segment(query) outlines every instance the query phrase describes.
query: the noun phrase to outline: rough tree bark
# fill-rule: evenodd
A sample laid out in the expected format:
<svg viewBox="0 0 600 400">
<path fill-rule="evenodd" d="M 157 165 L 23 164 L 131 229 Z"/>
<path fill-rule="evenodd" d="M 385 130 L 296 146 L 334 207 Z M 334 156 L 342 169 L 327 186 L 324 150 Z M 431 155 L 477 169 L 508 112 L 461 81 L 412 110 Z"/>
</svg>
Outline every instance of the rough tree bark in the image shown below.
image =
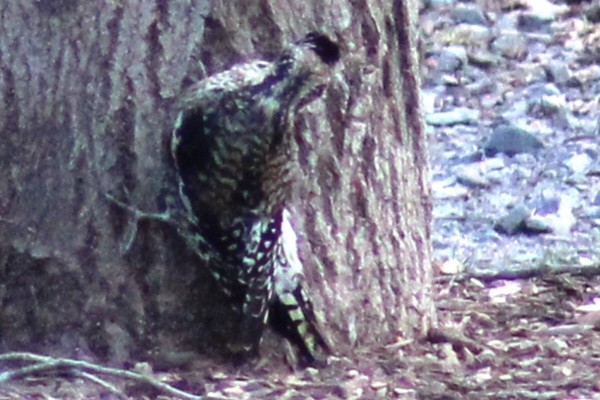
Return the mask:
<svg viewBox="0 0 600 400">
<path fill-rule="evenodd" d="M 270 54 L 313 29 L 323 31 L 342 43 L 346 55 L 323 99 L 313 104 L 296 123 L 299 182 L 293 205 L 310 291 L 326 322 L 326 333 L 340 354 L 424 334 L 434 318 L 431 290 L 429 239 L 430 204 L 425 139 L 419 115 L 415 21 L 417 8 L 413 1 L 359 1 L 317 0 L 293 3 L 281 0 L 234 1 L 222 0 L 149 1 L 5 0 L 0 5 L 0 234 L 0 350 L 31 350 L 75 356 L 83 352 L 117 364 L 131 357 L 145 357 L 148 348 L 210 351 L 228 331 L 218 316 L 228 312 L 209 277 L 170 226 L 152 221 L 136 224 L 130 214 L 107 202 L 103 194 L 109 193 L 142 210 L 159 212 L 172 204 L 176 189 L 168 148 L 177 95 L 188 83 L 250 57 Z M 267 338 L 270 348 L 280 339 L 272 335 Z"/>
</svg>

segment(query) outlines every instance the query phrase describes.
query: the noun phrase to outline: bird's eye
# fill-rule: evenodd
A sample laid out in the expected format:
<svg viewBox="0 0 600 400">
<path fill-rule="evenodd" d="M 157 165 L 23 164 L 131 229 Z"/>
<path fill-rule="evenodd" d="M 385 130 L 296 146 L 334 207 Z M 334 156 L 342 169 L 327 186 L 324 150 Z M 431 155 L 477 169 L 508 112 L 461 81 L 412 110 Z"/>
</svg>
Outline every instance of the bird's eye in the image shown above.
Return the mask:
<svg viewBox="0 0 600 400">
<path fill-rule="evenodd" d="M 309 44 L 311 49 L 316 53 L 323 62 L 329 65 L 335 64 L 340 58 L 340 50 L 339 46 L 325 35 L 314 32 L 308 34 L 302 42 Z"/>
</svg>

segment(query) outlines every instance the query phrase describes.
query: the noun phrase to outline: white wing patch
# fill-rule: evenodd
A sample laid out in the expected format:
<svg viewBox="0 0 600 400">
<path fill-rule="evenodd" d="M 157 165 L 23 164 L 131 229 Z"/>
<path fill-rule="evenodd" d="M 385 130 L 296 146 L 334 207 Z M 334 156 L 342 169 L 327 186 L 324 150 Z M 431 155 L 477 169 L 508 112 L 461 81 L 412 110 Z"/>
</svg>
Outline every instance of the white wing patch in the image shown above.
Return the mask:
<svg viewBox="0 0 600 400">
<path fill-rule="evenodd" d="M 282 220 L 280 242 L 281 250 L 275 259 L 280 263 L 279 268 L 274 268 L 274 279 L 275 293 L 278 294 L 293 291 L 300 283 L 303 279 L 304 275 L 303 271 L 303 267 L 298 255 L 297 236 L 291 223 L 291 213 L 284 208 Z"/>
</svg>

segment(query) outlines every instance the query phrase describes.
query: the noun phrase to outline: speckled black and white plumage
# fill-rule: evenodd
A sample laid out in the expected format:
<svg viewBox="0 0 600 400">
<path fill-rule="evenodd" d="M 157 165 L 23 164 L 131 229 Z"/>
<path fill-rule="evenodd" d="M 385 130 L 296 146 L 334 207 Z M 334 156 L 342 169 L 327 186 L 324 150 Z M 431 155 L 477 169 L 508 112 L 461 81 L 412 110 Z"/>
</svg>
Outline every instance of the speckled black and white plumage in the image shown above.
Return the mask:
<svg viewBox="0 0 600 400">
<path fill-rule="evenodd" d="M 181 197 L 204 245 L 202 251 L 210 250 L 217 262 L 211 263 L 211 271 L 223 290 L 242 311 L 239 342 L 232 350 L 237 353 L 250 355 L 256 353 L 270 309 L 279 314 L 279 327 L 296 342 L 307 359 L 314 360 L 317 347 L 327 347 L 316 327 L 311 304 L 302 285 L 302 268 L 297 256 L 295 236 L 288 233 L 291 227 L 285 208 L 291 192 L 293 163 L 291 155 L 292 123 L 299 110 L 320 95 L 327 84 L 334 65 L 339 59 L 339 47 L 324 35 L 313 33 L 286 49 L 274 62 L 255 61 L 239 65 L 198 82 L 184 94 L 172 141 L 172 151 L 180 180 Z"/>
</svg>

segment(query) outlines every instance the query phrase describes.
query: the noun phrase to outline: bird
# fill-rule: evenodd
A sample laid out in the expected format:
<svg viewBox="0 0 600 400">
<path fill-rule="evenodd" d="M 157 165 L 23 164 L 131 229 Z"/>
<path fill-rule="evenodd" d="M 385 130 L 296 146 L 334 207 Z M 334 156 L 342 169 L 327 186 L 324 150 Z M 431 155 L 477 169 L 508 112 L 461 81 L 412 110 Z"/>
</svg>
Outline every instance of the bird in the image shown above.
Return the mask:
<svg viewBox="0 0 600 400">
<path fill-rule="evenodd" d="M 331 348 L 321 334 L 304 280 L 288 205 L 295 178 L 292 152 L 293 124 L 305 106 L 321 96 L 328 84 L 341 55 L 340 46 L 322 32 L 311 32 L 300 40 L 286 47 L 271 61 L 259 59 L 235 65 L 229 69 L 198 81 L 182 94 L 171 140 L 171 151 L 176 170 L 180 197 L 195 233 L 188 237 L 188 244 L 205 259 L 209 259 L 208 268 L 223 292 L 241 314 L 239 337 L 229 345 L 229 351 L 243 359 L 257 356 L 265 326 L 270 320 L 278 331 L 295 343 L 307 364 L 319 360 L 319 350 L 329 354 Z"/>
</svg>

